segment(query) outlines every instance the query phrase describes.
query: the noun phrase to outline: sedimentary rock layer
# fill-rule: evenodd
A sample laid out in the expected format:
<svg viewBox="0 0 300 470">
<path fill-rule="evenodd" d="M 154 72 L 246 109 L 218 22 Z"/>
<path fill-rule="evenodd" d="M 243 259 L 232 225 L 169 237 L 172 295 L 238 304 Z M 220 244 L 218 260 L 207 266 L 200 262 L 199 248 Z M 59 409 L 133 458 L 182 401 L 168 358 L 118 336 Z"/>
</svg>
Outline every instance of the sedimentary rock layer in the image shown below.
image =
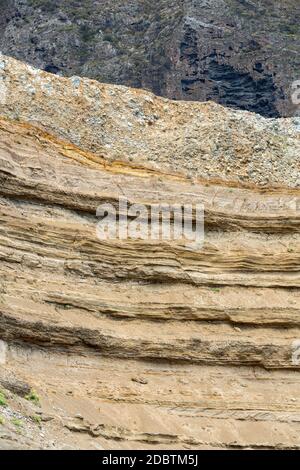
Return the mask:
<svg viewBox="0 0 300 470">
<path fill-rule="evenodd" d="M 300 47 L 299 0 L 176 0 L 158 0 L 154 3 L 150 0 L 80 0 L 62 0 L 58 2 L 46 0 L 1 0 L 0 37 L 0 50 L 18 59 L 55 74 L 86 76 L 100 81 L 148 89 L 167 98 L 200 101 L 213 100 L 226 106 L 249 110 L 268 117 L 293 116 L 297 110 L 291 99 L 291 84 L 299 78 L 299 53 Z"/>
<path fill-rule="evenodd" d="M 119 149 L 119 158 L 110 158 L 110 147 L 94 147 L 91 140 L 100 111 L 93 111 L 95 120 L 90 129 L 85 122 L 87 109 L 82 93 L 82 114 L 72 121 L 79 109 L 78 95 L 71 100 L 72 82 L 33 71 L 5 57 L 5 83 L 11 83 L 7 96 L 11 96 L 13 80 L 19 105 L 9 100 L 1 108 L 0 135 L 0 294 L 1 386 L 5 387 L 15 413 L 30 413 L 22 397 L 13 397 L 33 388 L 40 396 L 39 414 L 45 435 L 43 440 L 30 428 L 33 441 L 15 435 L 10 428 L 0 438 L 0 447 L 70 448 L 299 448 L 300 417 L 298 349 L 300 336 L 300 242 L 299 191 L 294 179 L 294 167 L 287 165 L 280 184 L 275 170 L 267 174 L 272 185 L 262 187 L 249 178 L 244 185 L 239 178 L 239 158 L 232 160 L 233 171 L 230 176 L 220 173 L 216 179 L 197 176 L 202 170 L 201 164 L 191 179 L 185 166 L 194 161 L 192 155 L 184 162 L 180 144 L 172 162 L 172 172 L 165 164 L 145 165 L 140 148 L 130 161 L 127 157 L 126 145 L 133 147 L 132 132 L 124 114 L 125 127 L 121 128 L 122 116 L 128 109 L 128 96 L 134 96 L 141 109 L 148 98 L 155 108 L 165 103 L 182 124 L 173 130 L 174 147 L 169 148 L 170 139 L 157 122 L 143 127 L 138 134 L 146 152 L 149 144 L 160 146 L 163 156 L 176 149 L 176 132 L 181 133 L 188 111 L 184 103 L 175 104 L 135 90 L 110 87 L 84 81 L 84 86 L 109 95 L 111 102 L 100 99 L 102 113 L 112 116 L 114 107 L 121 113 L 110 130 L 115 139 L 111 149 Z M 131 204 L 205 204 L 205 239 L 202 247 L 192 249 L 179 240 L 98 239 L 96 208 L 103 203 L 111 203 L 117 210 L 120 195 Z M 238 118 L 237 140 L 243 131 L 246 120 L 252 131 L 260 123 L 266 149 L 260 167 L 273 151 L 273 138 L 277 140 L 282 159 L 290 158 L 297 165 L 298 134 L 290 121 L 267 121 L 250 114 L 233 113 L 215 105 L 192 104 L 189 113 L 206 108 L 205 126 L 208 130 L 218 115 Z M 52 89 L 47 106 L 46 95 L 36 91 L 29 100 L 26 90 L 29 83 L 35 88 L 37 76 L 39 85 L 47 81 L 62 92 L 57 94 Z M 66 139 L 68 115 L 70 135 L 78 131 L 80 146 Z M 55 110 L 59 102 L 65 105 L 66 115 Z M 101 136 L 110 135 L 104 124 Z M 221 129 L 218 139 L 225 148 Z M 253 145 L 247 150 L 251 161 Z"/>
</svg>

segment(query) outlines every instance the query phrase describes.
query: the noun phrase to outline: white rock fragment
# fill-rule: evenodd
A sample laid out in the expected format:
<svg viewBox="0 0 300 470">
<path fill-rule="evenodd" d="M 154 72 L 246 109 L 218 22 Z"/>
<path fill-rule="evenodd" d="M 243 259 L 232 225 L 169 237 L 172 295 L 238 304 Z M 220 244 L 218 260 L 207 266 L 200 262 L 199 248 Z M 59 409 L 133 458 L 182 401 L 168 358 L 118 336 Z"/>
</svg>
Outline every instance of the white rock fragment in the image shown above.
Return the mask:
<svg viewBox="0 0 300 470">
<path fill-rule="evenodd" d="M 2 340 L 0 340 L 0 363 L 1 365 L 5 365 L 6 364 L 7 356 L 7 350 L 8 348 L 7 343 Z"/>
</svg>

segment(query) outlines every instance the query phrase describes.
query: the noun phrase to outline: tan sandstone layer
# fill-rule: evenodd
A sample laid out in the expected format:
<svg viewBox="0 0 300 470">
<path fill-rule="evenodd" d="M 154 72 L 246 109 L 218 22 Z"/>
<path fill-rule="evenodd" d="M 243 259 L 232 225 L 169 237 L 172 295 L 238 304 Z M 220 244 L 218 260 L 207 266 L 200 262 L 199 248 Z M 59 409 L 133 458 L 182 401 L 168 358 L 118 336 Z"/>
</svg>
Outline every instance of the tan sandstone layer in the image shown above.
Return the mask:
<svg viewBox="0 0 300 470">
<path fill-rule="evenodd" d="M 64 79 L 49 75 L 2 56 L 0 63 L 1 116 L 0 124 L 0 387 L 6 397 L 6 406 L 0 407 L 0 448 L 90 448 L 94 449 L 127 448 L 257 448 L 300 449 L 300 378 L 296 350 L 300 334 L 300 297 L 299 134 L 292 120 L 266 120 L 253 114 L 229 110 L 210 103 L 175 103 L 142 91 L 100 84 L 84 79 Z M 117 206 L 120 194 L 131 203 L 205 203 L 205 241 L 202 249 L 192 250 L 177 241 L 117 240 L 100 241 L 96 235 L 96 208 L 105 201 Z M 25 399 L 31 390 L 37 391 L 39 403 Z"/>
</svg>

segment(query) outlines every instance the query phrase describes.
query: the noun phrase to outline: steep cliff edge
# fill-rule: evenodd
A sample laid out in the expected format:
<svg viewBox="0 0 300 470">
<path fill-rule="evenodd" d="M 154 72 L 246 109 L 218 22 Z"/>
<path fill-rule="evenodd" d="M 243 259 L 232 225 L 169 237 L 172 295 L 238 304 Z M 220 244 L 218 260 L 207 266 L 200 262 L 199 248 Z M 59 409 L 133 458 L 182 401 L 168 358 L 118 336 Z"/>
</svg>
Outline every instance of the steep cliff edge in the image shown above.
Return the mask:
<svg viewBox="0 0 300 470">
<path fill-rule="evenodd" d="M 213 103 L 172 102 L 143 91 L 102 84 L 77 77 L 65 79 L 33 69 L 3 55 L 0 60 L 0 342 L 0 385 L 5 406 L 0 407 L 0 448 L 227 448 L 268 448 L 299 449 L 300 422 L 299 371 L 296 350 L 300 337 L 300 299 L 299 130 L 294 119 L 268 120 L 250 113 L 229 110 Z M 120 194 L 131 203 L 205 203 L 205 241 L 202 249 L 192 250 L 173 241 L 117 240 L 100 241 L 96 235 L 96 210 L 100 203 L 108 202 L 116 206 Z"/>
<path fill-rule="evenodd" d="M 155 2 L 148 0 L 129 1 L 125 0 L 85 0 L 81 1 L 67 0 L 1 0 L 0 49 L 5 53 L 52 73 L 86 76 L 100 81 L 148 89 L 167 98 L 200 101 L 212 100 L 227 106 L 256 112 L 269 117 L 292 116 L 296 110 L 290 99 L 292 82 L 299 79 L 300 69 L 299 59 L 300 45 L 299 17 L 300 13 L 298 0 L 180 0 L 159 0 Z"/>
</svg>

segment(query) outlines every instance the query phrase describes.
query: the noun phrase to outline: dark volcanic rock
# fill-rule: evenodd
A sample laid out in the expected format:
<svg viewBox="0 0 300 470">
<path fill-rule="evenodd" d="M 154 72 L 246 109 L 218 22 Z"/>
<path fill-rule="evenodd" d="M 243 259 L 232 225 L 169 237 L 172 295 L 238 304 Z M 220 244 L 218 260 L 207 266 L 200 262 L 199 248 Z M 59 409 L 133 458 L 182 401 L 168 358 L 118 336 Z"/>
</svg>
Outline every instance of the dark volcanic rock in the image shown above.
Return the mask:
<svg viewBox="0 0 300 470">
<path fill-rule="evenodd" d="M 134 2 L 127 0 L 61 0 L 0 0 L 1 11 L 0 26 L 0 51 L 28 62 L 51 73 L 66 75 L 83 75 L 105 82 L 145 88 L 169 98 L 188 100 L 212 100 L 231 107 L 253 111 L 268 117 L 287 116 L 295 114 L 295 109 L 290 99 L 291 82 L 300 78 L 299 55 L 300 50 L 299 1 L 294 0 L 180 0 L 176 2 L 169 0 L 138 0 Z"/>
</svg>

